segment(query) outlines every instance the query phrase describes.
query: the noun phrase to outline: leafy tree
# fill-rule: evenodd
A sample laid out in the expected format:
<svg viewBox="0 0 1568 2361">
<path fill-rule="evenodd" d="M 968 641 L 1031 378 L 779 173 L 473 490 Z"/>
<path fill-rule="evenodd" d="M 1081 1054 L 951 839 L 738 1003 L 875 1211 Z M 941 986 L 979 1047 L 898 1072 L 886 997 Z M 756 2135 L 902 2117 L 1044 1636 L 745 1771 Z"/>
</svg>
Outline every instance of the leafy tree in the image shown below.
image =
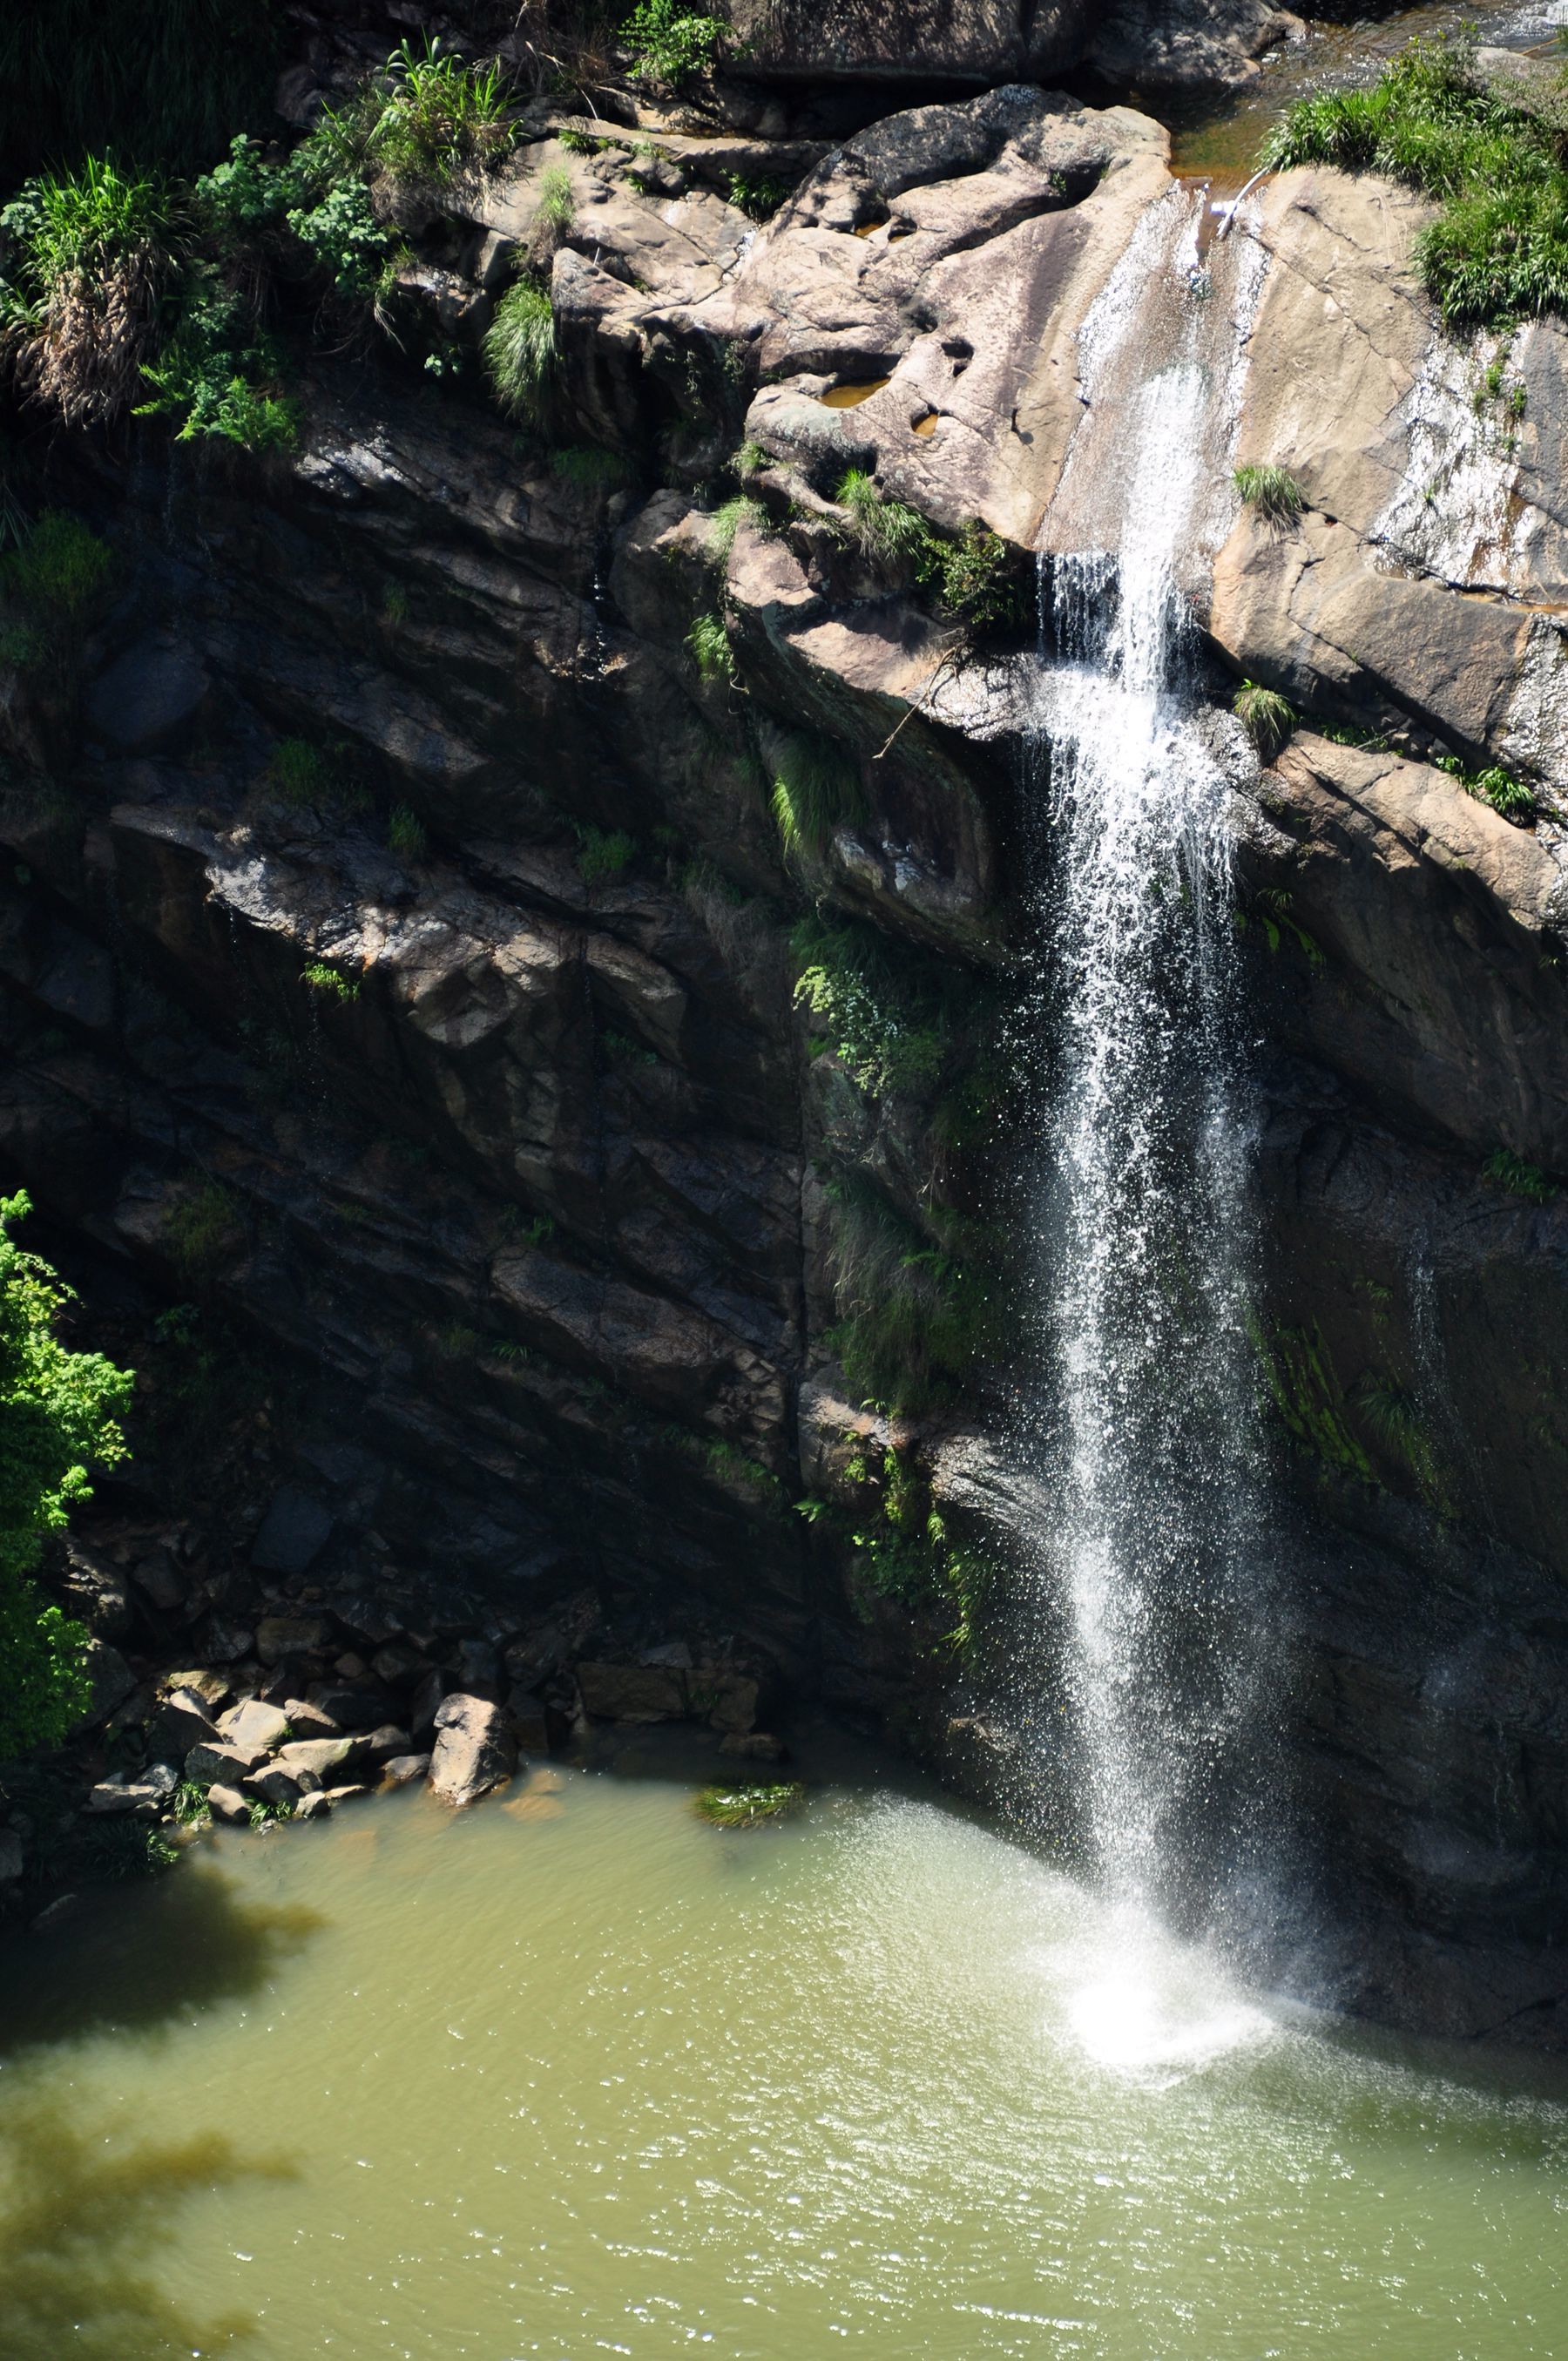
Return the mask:
<svg viewBox="0 0 1568 2361">
<path fill-rule="evenodd" d="M 71 1351 L 55 1334 L 56 1321 L 72 1295 L 45 1261 L 18 1248 L 9 1232 L 31 1209 L 25 1192 L 0 1201 L 0 1759 L 60 1742 L 86 1705 L 85 1632 L 54 1606 L 45 1606 L 31 1581 L 46 1533 L 64 1528 L 72 1506 L 90 1497 L 89 1467 L 112 1466 L 126 1454 L 118 1419 L 129 1400 L 134 1378 L 99 1355 Z"/>
</svg>

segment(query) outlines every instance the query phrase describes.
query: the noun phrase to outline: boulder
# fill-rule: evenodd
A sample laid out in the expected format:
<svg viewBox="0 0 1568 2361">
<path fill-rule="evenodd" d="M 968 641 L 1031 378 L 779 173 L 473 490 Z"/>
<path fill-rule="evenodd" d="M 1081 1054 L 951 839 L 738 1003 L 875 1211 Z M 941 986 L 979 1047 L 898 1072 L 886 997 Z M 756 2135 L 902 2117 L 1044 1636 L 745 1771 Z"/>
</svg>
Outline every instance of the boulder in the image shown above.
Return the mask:
<svg viewBox="0 0 1568 2361">
<path fill-rule="evenodd" d="M 256 1627 L 255 1641 L 256 1653 L 263 1665 L 273 1665 L 285 1657 L 319 1653 L 331 1641 L 333 1627 L 329 1619 L 317 1616 L 278 1616 L 264 1617 Z"/>
<path fill-rule="evenodd" d="M 618 1665 L 582 1661 L 575 1670 L 585 1710 L 594 1718 L 635 1723 L 651 1723 L 685 1717 L 688 1709 L 686 1682 L 681 1671 L 674 1666 Z"/>
<path fill-rule="evenodd" d="M 381 1763 L 383 1784 L 396 1787 L 410 1784 L 424 1777 L 429 1770 L 432 1759 L 429 1753 L 402 1753 L 391 1757 Z"/>
<path fill-rule="evenodd" d="M 252 1698 L 236 1706 L 219 1716 L 218 1728 L 225 1743 L 243 1751 L 254 1747 L 269 1752 L 286 1742 L 293 1733 L 290 1717 L 283 1708 Z"/>
<path fill-rule="evenodd" d="M 293 1487 L 284 1487 L 275 1495 L 251 1549 L 251 1564 L 258 1569 L 289 1576 L 304 1574 L 324 1544 L 334 1522 L 332 1512 L 315 1499 Z"/>
<path fill-rule="evenodd" d="M 91 1704 L 76 1727 L 87 1731 L 102 1725 L 137 1686 L 136 1675 L 118 1651 L 94 1637 L 87 1644 L 85 1667 L 91 1689 Z"/>
<path fill-rule="evenodd" d="M 363 1730 L 376 1727 L 384 1720 L 395 1703 L 389 1694 L 376 1685 L 353 1685 L 340 1682 L 311 1684 L 306 1699 L 333 1723 L 337 1731 Z"/>
<path fill-rule="evenodd" d="M 208 1713 L 202 1699 L 182 1686 L 162 1698 L 148 1724 L 148 1742 L 154 1751 L 182 1760 L 194 1747 L 203 1744 L 222 1744 L 223 1737 Z"/>
<path fill-rule="evenodd" d="M 772 1762 L 788 1760 L 788 1751 L 782 1741 L 773 1735 L 759 1731 L 729 1730 L 722 1739 L 719 1749 L 721 1755 Z"/>
<path fill-rule="evenodd" d="M 509 1691 L 506 1706 L 520 1750 L 527 1752 L 544 1753 L 549 1752 L 550 1742 L 545 1705 L 536 1690 L 516 1682 Z"/>
<path fill-rule="evenodd" d="M 217 1781 L 238 1788 L 247 1774 L 266 1760 L 269 1749 L 258 1746 L 239 1746 L 204 1741 L 192 1748 L 185 1758 L 184 1772 L 187 1779 L 204 1786 Z"/>
<path fill-rule="evenodd" d="M 281 1708 L 289 1722 L 294 1739 L 301 1741 L 340 1737 L 343 1733 L 340 1725 L 325 1708 L 316 1702 L 290 1697 L 283 1699 Z"/>
<path fill-rule="evenodd" d="M 61 1599 L 68 1611 L 102 1640 L 119 1641 L 127 1638 L 135 1622 L 135 1610 L 125 1578 L 113 1562 L 68 1535 L 64 1551 L 64 1566 L 60 1583 Z"/>
<path fill-rule="evenodd" d="M 221 1674 L 207 1667 L 170 1673 L 165 1678 L 165 1687 L 170 1695 L 184 1693 L 194 1699 L 210 1715 L 214 1714 L 231 1693 L 231 1683 Z"/>
<path fill-rule="evenodd" d="M 493 1701 L 456 1693 L 444 1699 L 434 1714 L 435 1740 L 428 1780 L 433 1793 L 455 1806 L 466 1806 L 511 1774 L 516 1766 L 517 1748 L 504 1708 Z"/>
<path fill-rule="evenodd" d="M 364 1759 L 372 1763 L 384 1763 L 390 1759 L 408 1755 L 412 1742 L 407 1730 L 387 1723 L 365 1734 L 362 1741 Z"/>
<path fill-rule="evenodd" d="M 221 1783 L 214 1784 L 208 1791 L 207 1803 L 213 1817 L 219 1822 L 233 1825 L 248 1825 L 250 1817 L 250 1801 L 237 1787 Z"/>
<path fill-rule="evenodd" d="M 159 1548 L 139 1560 L 133 1569 L 133 1580 L 143 1596 L 159 1614 L 176 1615 L 185 1601 L 188 1586 L 167 1548 Z"/>
<path fill-rule="evenodd" d="M 160 1784 L 140 1780 L 133 1781 L 112 1777 L 93 1785 L 89 1794 L 84 1810 L 94 1815 L 133 1815 L 145 1817 L 157 1816 L 165 1804 L 169 1791 Z"/>
<path fill-rule="evenodd" d="M 707 1716 L 711 1728 L 727 1732 L 745 1732 L 751 1730 L 756 1719 L 760 1686 L 755 1679 L 736 1674 L 699 1667 L 693 1676 L 692 1690 L 694 1708 L 711 1698 Z"/>
<path fill-rule="evenodd" d="M 301 1821 L 326 1816 L 331 1810 L 331 1798 L 323 1790 L 302 1792 L 293 1812 L 294 1821 Z"/>
<path fill-rule="evenodd" d="M 345 1769 L 358 1759 L 362 1742 L 351 1737 L 291 1741 L 278 1751 L 277 1764 L 296 1780 L 307 1773 L 325 1784 L 333 1784 L 333 1773 Z"/>
<path fill-rule="evenodd" d="M 94 733 L 126 752 L 146 753 L 176 745 L 195 725 L 211 687 L 211 677 L 195 652 L 159 634 L 141 641 L 115 660 L 89 687 L 85 701 L 87 721 Z"/>
<path fill-rule="evenodd" d="M 421 1735 L 433 1729 L 436 1714 L 448 1687 L 447 1677 L 437 1669 L 431 1669 L 414 1690 L 409 1708 L 409 1726 L 413 1735 Z"/>
<path fill-rule="evenodd" d="M 245 1784 L 246 1794 L 275 1806 L 296 1806 L 304 1792 L 298 1782 L 278 1763 L 269 1763 L 247 1775 Z"/>
<path fill-rule="evenodd" d="M 0 1887 L 20 1878 L 24 1865 L 24 1850 L 21 1837 L 13 1829 L 4 1828 L 0 1830 Z"/>
</svg>

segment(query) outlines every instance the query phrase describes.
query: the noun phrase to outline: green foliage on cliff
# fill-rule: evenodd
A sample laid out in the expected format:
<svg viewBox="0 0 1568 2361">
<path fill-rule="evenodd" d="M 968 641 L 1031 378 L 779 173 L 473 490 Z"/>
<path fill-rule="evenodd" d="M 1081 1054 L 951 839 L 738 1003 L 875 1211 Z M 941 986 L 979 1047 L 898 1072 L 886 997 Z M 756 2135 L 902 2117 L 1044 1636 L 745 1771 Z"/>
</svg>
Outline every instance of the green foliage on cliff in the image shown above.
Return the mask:
<svg viewBox="0 0 1568 2361">
<path fill-rule="evenodd" d="M 171 198 L 162 181 L 121 170 L 110 160 L 89 156 L 76 170 L 45 174 L 26 183 L 0 217 L 0 347 L 23 399 L 53 410 L 70 425 L 99 424 L 122 412 L 137 389 L 142 363 L 152 346 L 170 265 L 165 241 L 171 223 Z"/>
<path fill-rule="evenodd" d="M 1477 772 L 1470 772 L 1458 757 L 1448 755 L 1434 756 L 1435 766 L 1456 779 L 1466 794 L 1485 802 L 1517 827 L 1530 828 L 1534 823 L 1540 811 L 1534 790 L 1499 765 L 1489 765 Z"/>
<path fill-rule="evenodd" d="M 890 576 L 905 577 L 925 590 L 943 615 L 975 635 L 1018 620 L 1022 611 L 1016 552 L 976 519 L 968 520 L 954 537 L 944 537 L 909 503 L 886 496 L 872 476 L 853 468 L 839 482 L 836 500 L 847 511 L 850 533 L 863 553 Z"/>
<path fill-rule="evenodd" d="M 857 766 L 843 748 L 815 732 L 779 730 L 770 733 L 769 748 L 773 776 L 770 804 L 784 853 L 793 859 L 822 856 L 838 828 L 862 816 L 865 808 L 864 792 Z"/>
<path fill-rule="evenodd" d="M 406 38 L 342 108 L 325 110 L 311 138 L 323 180 L 351 175 L 384 176 L 395 185 L 440 192 L 466 172 L 496 163 L 513 143 L 509 82 L 499 66 L 475 67 L 429 35 L 419 51 Z"/>
<path fill-rule="evenodd" d="M 941 1402 L 968 1372 L 985 1338 L 988 1305 L 981 1277 L 970 1262 L 934 1245 L 898 1213 L 865 1172 L 854 1171 L 831 1178 L 825 1186 L 835 1211 L 829 1266 L 839 1318 L 828 1338 L 855 1394 L 902 1411 L 916 1411 Z"/>
<path fill-rule="evenodd" d="M 1236 693 L 1233 708 L 1245 728 L 1262 761 L 1270 763 L 1288 741 L 1298 723 L 1298 715 L 1282 694 L 1247 679 Z"/>
<path fill-rule="evenodd" d="M 55 1334 L 60 1314 L 72 1298 L 48 1264 L 18 1248 L 9 1233 L 31 1208 L 25 1193 L 0 1200 L 0 1758 L 60 1742 L 86 1705 L 85 1634 L 55 1607 L 44 1605 L 30 1582 L 46 1534 L 64 1528 L 72 1507 L 91 1497 L 89 1471 L 123 1460 L 126 1451 L 119 1422 L 129 1401 L 134 1378 L 98 1355 L 71 1351 Z"/>
<path fill-rule="evenodd" d="M 63 511 L 46 511 L 30 528 L 17 525 L 19 538 L 0 562 L 0 662 L 25 669 L 67 653 L 86 628 L 113 576 L 111 550 L 79 519 Z"/>
<path fill-rule="evenodd" d="M 831 922 L 818 915 L 801 920 L 791 933 L 791 948 L 803 964 L 795 987 L 795 1000 L 822 1025 L 813 1049 L 830 1048 L 859 1088 L 874 1096 L 927 1091 L 935 1082 L 948 1051 L 948 1030 L 935 995 L 917 985 L 890 943 L 874 928 L 848 921 Z"/>
<path fill-rule="evenodd" d="M 621 40 L 632 58 L 632 76 L 679 91 L 714 66 L 730 38 L 729 25 L 706 6 L 691 5 L 691 0 L 641 0 L 621 29 Z"/>
<path fill-rule="evenodd" d="M 1519 1157 L 1507 1148 L 1498 1148 L 1486 1162 L 1483 1168 L 1486 1176 L 1507 1192 L 1536 1204 L 1546 1204 L 1554 1202 L 1560 1192 L 1557 1186 L 1541 1168 Z"/>
<path fill-rule="evenodd" d="M 521 278 L 501 298 L 483 343 L 485 363 L 498 402 L 506 413 L 538 427 L 546 423 L 552 404 L 558 361 L 554 316 L 548 291 L 532 280 Z"/>
<path fill-rule="evenodd" d="M 1413 40 L 1371 88 L 1316 93 L 1297 102 L 1267 137 L 1260 161 L 1277 168 L 1316 161 L 1388 174 L 1441 201 L 1442 212 L 1418 236 L 1415 255 L 1425 284 L 1450 325 L 1468 327 L 1568 307 L 1568 173 L 1563 162 L 1561 125 L 1490 88 L 1476 69 L 1474 35 L 1467 38 Z"/>
<path fill-rule="evenodd" d="M 733 679 L 736 670 L 734 654 L 723 616 L 716 611 L 697 615 L 686 634 L 685 643 L 703 679 Z"/>
<path fill-rule="evenodd" d="M 1272 464 L 1255 464 L 1235 467 L 1233 478 L 1238 496 L 1266 523 L 1279 531 L 1293 530 L 1299 522 L 1304 506 L 1304 495 L 1296 478 L 1284 467 Z"/>
</svg>

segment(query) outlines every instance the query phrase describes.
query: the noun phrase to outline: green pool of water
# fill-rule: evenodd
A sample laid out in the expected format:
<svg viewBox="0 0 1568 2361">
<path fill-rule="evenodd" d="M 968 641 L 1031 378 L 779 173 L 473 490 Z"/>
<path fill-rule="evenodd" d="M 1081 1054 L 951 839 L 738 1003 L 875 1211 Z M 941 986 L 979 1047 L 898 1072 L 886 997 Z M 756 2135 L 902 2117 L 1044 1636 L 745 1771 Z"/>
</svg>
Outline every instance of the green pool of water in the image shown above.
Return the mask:
<svg viewBox="0 0 1568 2361">
<path fill-rule="evenodd" d="M 1173 106 L 1155 96 L 1150 110 L 1171 123 L 1174 165 L 1182 174 L 1213 174 L 1228 184 L 1251 174 L 1268 128 L 1291 102 L 1310 89 L 1371 82 L 1413 37 L 1456 33 L 1471 25 L 1483 43 L 1519 50 L 1551 49 L 1559 25 L 1568 24 L 1568 11 L 1551 0 L 1430 0 L 1428 4 L 1344 21 L 1320 20 L 1310 26 L 1306 39 L 1283 46 L 1266 59 L 1257 78 L 1235 92 Z"/>
<path fill-rule="evenodd" d="M 358 1805 L 323 1827 L 215 1837 L 160 1885 L 93 1904 L 0 1951 L 0 2346 L 9 2361 L 149 2361 L 229 2350 L 264 2361 L 675 2356 L 707 2348 L 736 2361 L 815 2361 L 843 2349 L 878 2357 L 1088 2356 L 1100 2361 L 1515 2361 L 1568 2352 L 1563 2227 L 1568 2114 L 1527 2064 L 1428 2054 L 1247 2001 L 1201 1954 L 1178 1954 L 1102 1917 L 1064 1878 L 954 1807 L 856 1775 L 817 1786 L 795 1818 L 740 1835 L 702 1824 L 681 1780 L 547 1770 L 455 1820 L 416 1793 Z"/>
</svg>

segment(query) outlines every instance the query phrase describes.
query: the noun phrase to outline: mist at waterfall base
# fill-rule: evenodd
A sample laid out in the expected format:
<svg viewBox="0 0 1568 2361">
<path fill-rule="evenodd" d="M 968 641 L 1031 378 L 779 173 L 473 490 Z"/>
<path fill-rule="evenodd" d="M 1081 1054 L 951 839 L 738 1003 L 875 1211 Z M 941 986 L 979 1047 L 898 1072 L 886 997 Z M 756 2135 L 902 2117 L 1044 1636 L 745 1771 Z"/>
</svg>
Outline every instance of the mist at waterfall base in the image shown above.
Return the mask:
<svg viewBox="0 0 1568 2361">
<path fill-rule="evenodd" d="M 890 2361 L 1545 2361 L 1568 2348 L 1563 2228 L 1568 2092 L 1544 2062 L 1441 2052 L 1280 2009 L 1179 2059 L 1107 2061 L 1080 2016 L 1087 1960 L 1105 1958 L 1102 1906 L 1080 1886 L 947 1799 L 806 1736 L 806 1806 L 775 1828 L 720 1832 L 691 1809 L 696 1767 L 652 1733 L 600 1773 L 536 1765 L 502 1795 L 455 1817 L 418 1792 L 352 1805 L 325 1824 L 208 1837 L 168 1880 L 87 1898 L 45 1933 L 0 1941 L 0 2346 L 9 2361 L 160 2361 L 227 2350 L 240 2361 L 568 2361 L 715 2351 L 729 2361 L 817 2361 L 842 2347 Z"/>
</svg>

